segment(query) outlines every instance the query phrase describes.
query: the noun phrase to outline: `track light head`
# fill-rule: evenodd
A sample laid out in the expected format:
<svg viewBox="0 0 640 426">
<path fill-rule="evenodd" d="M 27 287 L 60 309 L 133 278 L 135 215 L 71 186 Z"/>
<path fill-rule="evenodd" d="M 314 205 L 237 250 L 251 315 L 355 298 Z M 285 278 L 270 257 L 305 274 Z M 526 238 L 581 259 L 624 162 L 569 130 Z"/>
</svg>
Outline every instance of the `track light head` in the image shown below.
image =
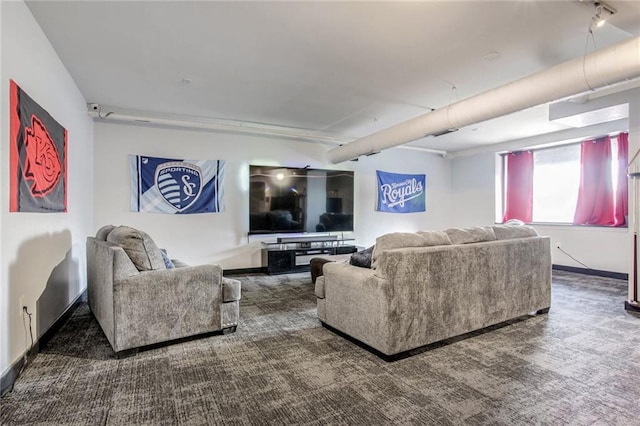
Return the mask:
<svg viewBox="0 0 640 426">
<path fill-rule="evenodd" d="M 602 2 L 595 2 L 594 4 L 596 12 L 592 19 L 594 24 L 596 28 L 602 27 L 609 18 L 617 12 L 616 9 Z"/>
</svg>

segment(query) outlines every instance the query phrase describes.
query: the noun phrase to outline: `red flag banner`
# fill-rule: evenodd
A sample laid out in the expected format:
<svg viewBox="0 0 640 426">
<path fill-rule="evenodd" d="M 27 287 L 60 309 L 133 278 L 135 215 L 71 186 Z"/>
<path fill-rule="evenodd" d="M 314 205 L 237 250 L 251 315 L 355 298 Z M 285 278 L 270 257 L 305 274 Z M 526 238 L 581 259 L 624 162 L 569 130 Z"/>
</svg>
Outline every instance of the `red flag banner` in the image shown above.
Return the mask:
<svg viewBox="0 0 640 426">
<path fill-rule="evenodd" d="M 67 130 L 62 126 L 46 111 L 22 90 L 12 79 L 10 85 L 10 212 L 67 212 Z"/>
</svg>

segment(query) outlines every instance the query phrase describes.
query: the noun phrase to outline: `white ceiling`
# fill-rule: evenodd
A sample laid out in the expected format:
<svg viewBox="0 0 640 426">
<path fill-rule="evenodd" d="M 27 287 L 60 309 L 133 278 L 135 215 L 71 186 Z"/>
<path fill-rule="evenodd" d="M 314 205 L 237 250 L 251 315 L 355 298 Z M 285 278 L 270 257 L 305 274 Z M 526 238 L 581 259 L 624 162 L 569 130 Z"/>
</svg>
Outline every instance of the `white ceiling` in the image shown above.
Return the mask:
<svg viewBox="0 0 640 426">
<path fill-rule="evenodd" d="M 358 138 L 558 64 L 600 48 L 640 34 L 640 3 L 636 1 L 606 1 L 619 11 L 586 42 L 594 6 L 587 1 L 519 1 L 318 2 L 81 1 L 28 1 L 27 4 L 88 102 L 131 110 L 257 122 L 323 132 L 337 137 Z M 548 121 L 547 105 L 468 127 L 442 137 L 422 139 L 411 144 L 451 152 L 561 130 L 569 126 Z M 500 55 L 491 61 L 483 58 L 494 51 Z"/>
</svg>

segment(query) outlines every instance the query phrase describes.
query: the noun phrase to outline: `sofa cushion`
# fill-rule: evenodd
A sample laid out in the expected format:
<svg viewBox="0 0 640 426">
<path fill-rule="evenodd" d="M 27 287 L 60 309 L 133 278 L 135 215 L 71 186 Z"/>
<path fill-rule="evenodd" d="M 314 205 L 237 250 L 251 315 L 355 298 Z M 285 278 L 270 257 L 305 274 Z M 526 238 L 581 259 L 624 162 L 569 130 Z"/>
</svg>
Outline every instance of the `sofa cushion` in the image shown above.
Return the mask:
<svg viewBox="0 0 640 426">
<path fill-rule="evenodd" d="M 139 271 L 158 270 L 162 270 L 166 269 L 161 252 L 149 235 L 142 231 L 126 226 L 119 226 L 110 231 L 106 241 L 121 246 Z"/>
<path fill-rule="evenodd" d="M 450 238 L 453 244 L 466 244 L 479 242 L 492 241 L 496 241 L 496 236 L 492 227 L 490 226 L 475 226 L 477 227 L 461 228 L 450 228 L 445 231 Z"/>
<path fill-rule="evenodd" d="M 349 263 L 355 266 L 367 268 L 371 268 L 372 257 L 373 251 L 375 246 L 372 246 L 364 250 L 356 252 L 351 255 Z"/>
<path fill-rule="evenodd" d="M 222 282 L 223 302 L 231 302 L 240 300 L 241 296 L 241 283 L 239 280 L 222 277 Z"/>
<path fill-rule="evenodd" d="M 425 238 L 428 246 L 451 245 L 452 242 L 448 234 L 444 231 L 433 231 L 427 230 L 429 231 L 419 231 L 416 233 Z"/>
<path fill-rule="evenodd" d="M 373 250 L 371 268 L 376 270 L 378 260 L 380 255 L 383 251 L 400 248 L 409 247 L 423 247 L 428 245 L 426 239 L 417 233 L 411 233 L 398 232 L 382 235 L 376 239 L 376 243 Z"/>
<path fill-rule="evenodd" d="M 522 238 L 538 236 L 537 232 L 534 228 L 529 226 L 499 225 L 494 225 L 493 228 L 495 235 L 498 240 L 502 240 L 518 238 Z"/>
<path fill-rule="evenodd" d="M 102 241 L 106 241 L 108 234 L 116 227 L 113 225 L 106 225 L 102 227 L 96 232 L 96 234 L 95 238 L 100 240 Z"/>
</svg>

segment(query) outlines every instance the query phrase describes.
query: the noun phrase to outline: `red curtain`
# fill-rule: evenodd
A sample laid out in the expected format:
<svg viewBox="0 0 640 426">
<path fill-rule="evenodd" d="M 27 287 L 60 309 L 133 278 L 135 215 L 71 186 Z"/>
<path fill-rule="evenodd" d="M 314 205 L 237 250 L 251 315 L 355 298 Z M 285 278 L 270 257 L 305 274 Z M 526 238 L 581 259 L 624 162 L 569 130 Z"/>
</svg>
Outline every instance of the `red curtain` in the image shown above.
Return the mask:
<svg viewBox="0 0 640 426">
<path fill-rule="evenodd" d="M 617 157 L 618 165 L 618 173 L 617 188 L 615 196 L 616 201 L 614 218 L 615 222 L 614 226 L 623 226 L 627 223 L 625 219 L 628 214 L 628 187 L 627 170 L 629 158 L 628 153 L 628 133 L 620 133 L 617 138 L 618 153 Z"/>
<path fill-rule="evenodd" d="M 503 221 L 504 222 L 510 219 L 518 219 L 526 223 L 532 222 L 533 198 L 533 152 L 527 151 L 510 153 L 506 155 L 507 176 L 506 177 L 506 206 Z"/>
<path fill-rule="evenodd" d="M 608 136 L 601 139 L 583 141 L 581 148 L 581 178 L 577 205 L 573 223 L 579 225 L 587 224 L 600 225 L 614 225 L 614 198 L 611 175 L 611 141 Z"/>
</svg>

